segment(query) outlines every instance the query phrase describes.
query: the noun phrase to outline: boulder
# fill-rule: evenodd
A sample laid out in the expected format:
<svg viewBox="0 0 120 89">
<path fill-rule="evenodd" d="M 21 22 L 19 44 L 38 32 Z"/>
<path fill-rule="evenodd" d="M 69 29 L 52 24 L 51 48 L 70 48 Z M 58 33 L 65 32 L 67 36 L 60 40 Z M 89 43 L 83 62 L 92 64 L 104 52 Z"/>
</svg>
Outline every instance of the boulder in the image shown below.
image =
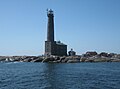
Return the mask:
<svg viewBox="0 0 120 89">
<path fill-rule="evenodd" d="M 101 57 L 101 56 L 106 57 L 108 57 L 108 53 L 102 52 L 98 55 Z"/>
<path fill-rule="evenodd" d="M 31 62 L 33 60 L 30 58 L 26 58 L 28 59 L 24 59 L 23 62 Z"/>
<path fill-rule="evenodd" d="M 109 53 L 108 56 L 110 58 L 115 56 L 115 53 Z"/>
<path fill-rule="evenodd" d="M 58 60 L 56 61 L 49 61 L 49 63 L 60 63 L 60 61 Z"/>
<path fill-rule="evenodd" d="M 85 57 L 81 57 L 80 62 L 86 62 L 84 61 L 88 59 Z"/>
<path fill-rule="evenodd" d="M 55 57 L 55 61 L 60 60 L 60 57 Z"/>
<path fill-rule="evenodd" d="M 42 62 L 43 60 L 43 58 L 39 58 L 41 57 L 38 58 L 33 60 L 32 62 Z"/>
<path fill-rule="evenodd" d="M 117 54 L 113 56 L 116 57 L 114 58 L 120 59 L 120 54 Z"/>
<path fill-rule="evenodd" d="M 9 60 L 9 57 L 7 56 L 0 56 L 0 62 L 3 62 Z"/>
<path fill-rule="evenodd" d="M 72 60 L 68 60 L 67 63 L 79 63 L 80 61 L 81 60 L 73 59 Z"/>
<path fill-rule="evenodd" d="M 111 59 L 109 58 L 98 58 L 94 59 L 94 62 L 111 62 Z"/>
<path fill-rule="evenodd" d="M 55 58 L 51 57 L 46 57 L 46 58 L 41 61 L 44 62 L 50 62 L 55 60 Z"/>
<path fill-rule="evenodd" d="M 60 62 L 62 62 L 65 58 L 66 57 L 60 57 Z"/>
<path fill-rule="evenodd" d="M 94 62 L 94 59 L 86 59 L 85 62 Z"/>
<path fill-rule="evenodd" d="M 92 53 L 92 51 L 88 51 L 87 53 L 86 51 L 86 55 L 90 57 L 97 55 L 97 52 L 93 51 Z"/>
<path fill-rule="evenodd" d="M 62 58 L 61 62 L 64 63 L 65 63 L 71 58 L 65 57 L 67 58 Z"/>
<path fill-rule="evenodd" d="M 118 58 L 111 60 L 113 62 L 120 62 L 120 59 L 116 59 Z"/>
<path fill-rule="evenodd" d="M 13 59 L 13 61 L 20 61 L 22 59 L 20 58 L 17 58 Z"/>
</svg>

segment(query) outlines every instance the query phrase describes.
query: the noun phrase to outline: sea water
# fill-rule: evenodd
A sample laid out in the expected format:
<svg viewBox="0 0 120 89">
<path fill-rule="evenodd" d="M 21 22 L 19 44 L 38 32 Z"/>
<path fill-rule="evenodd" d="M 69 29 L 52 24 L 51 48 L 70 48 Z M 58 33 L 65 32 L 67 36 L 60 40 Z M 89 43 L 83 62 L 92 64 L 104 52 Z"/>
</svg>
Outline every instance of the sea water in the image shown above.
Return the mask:
<svg viewBox="0 0 120 89">
<path fill-rule="evenodd" d="M 120 89 L 120 63 L 79 63 L 30 63 L 24 62 L 26 63 L 16 62 L 10 62 L 6 63 L 0 63 L 0 89 Z"/>
</svg>

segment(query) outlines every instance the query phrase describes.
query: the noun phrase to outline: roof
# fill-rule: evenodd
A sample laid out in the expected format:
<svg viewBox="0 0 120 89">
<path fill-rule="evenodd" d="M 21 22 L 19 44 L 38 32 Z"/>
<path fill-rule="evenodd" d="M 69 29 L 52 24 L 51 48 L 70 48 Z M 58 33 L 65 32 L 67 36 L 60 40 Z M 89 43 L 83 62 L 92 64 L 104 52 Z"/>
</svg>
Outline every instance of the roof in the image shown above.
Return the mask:
<svg viewBox="0 0 120 89">
<path fill-rule="evenodd" d="M 62 41 L 56 41 L 56 44 L 59 45 L 67 45 L 63 43 L 60 42 Z"/>
</svg>

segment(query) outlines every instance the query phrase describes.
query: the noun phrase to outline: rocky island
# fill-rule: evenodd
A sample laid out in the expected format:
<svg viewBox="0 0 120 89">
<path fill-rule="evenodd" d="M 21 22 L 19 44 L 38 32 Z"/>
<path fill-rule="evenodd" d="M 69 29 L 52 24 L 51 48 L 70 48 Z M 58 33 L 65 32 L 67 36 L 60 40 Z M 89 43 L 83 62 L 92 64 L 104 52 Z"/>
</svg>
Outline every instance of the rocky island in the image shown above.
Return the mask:
<svg viewBox="0 0 120 89">
<path fill-rule="evenodd" d="M 65 56 L 51 56 L 53 55 L 49 56 L 0 56 L 0 62 L 36 62 L 51 63 L 74 63 L 89 62 L 120 62 L 120 54 L 110 53 L 102 52 L 98 54 L 97 52 L 86 52 L 86 53 L 81 55 Z"/>
</svg>

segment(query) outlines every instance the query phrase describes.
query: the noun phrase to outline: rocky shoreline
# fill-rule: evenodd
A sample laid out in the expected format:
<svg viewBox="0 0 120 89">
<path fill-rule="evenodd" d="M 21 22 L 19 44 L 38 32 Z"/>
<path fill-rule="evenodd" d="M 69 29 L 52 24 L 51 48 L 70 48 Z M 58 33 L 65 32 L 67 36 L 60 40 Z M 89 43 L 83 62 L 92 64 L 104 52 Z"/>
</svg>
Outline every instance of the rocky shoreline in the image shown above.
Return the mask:
<svg viewBox="0 0 120 89">
<path fill-rule="evenodd" d="M 60 56 L 62 57 L 58 56 L 0 56 L 0 62 L 36 62 L 51 63 L 73 63 L 88 62 L 120 62 L 120 54 L 111 53 L 107 53 L 103 52 L 99 54 L 96 52 L 86 52 L 85 54 L 72 56 Z"/>
</svg>

